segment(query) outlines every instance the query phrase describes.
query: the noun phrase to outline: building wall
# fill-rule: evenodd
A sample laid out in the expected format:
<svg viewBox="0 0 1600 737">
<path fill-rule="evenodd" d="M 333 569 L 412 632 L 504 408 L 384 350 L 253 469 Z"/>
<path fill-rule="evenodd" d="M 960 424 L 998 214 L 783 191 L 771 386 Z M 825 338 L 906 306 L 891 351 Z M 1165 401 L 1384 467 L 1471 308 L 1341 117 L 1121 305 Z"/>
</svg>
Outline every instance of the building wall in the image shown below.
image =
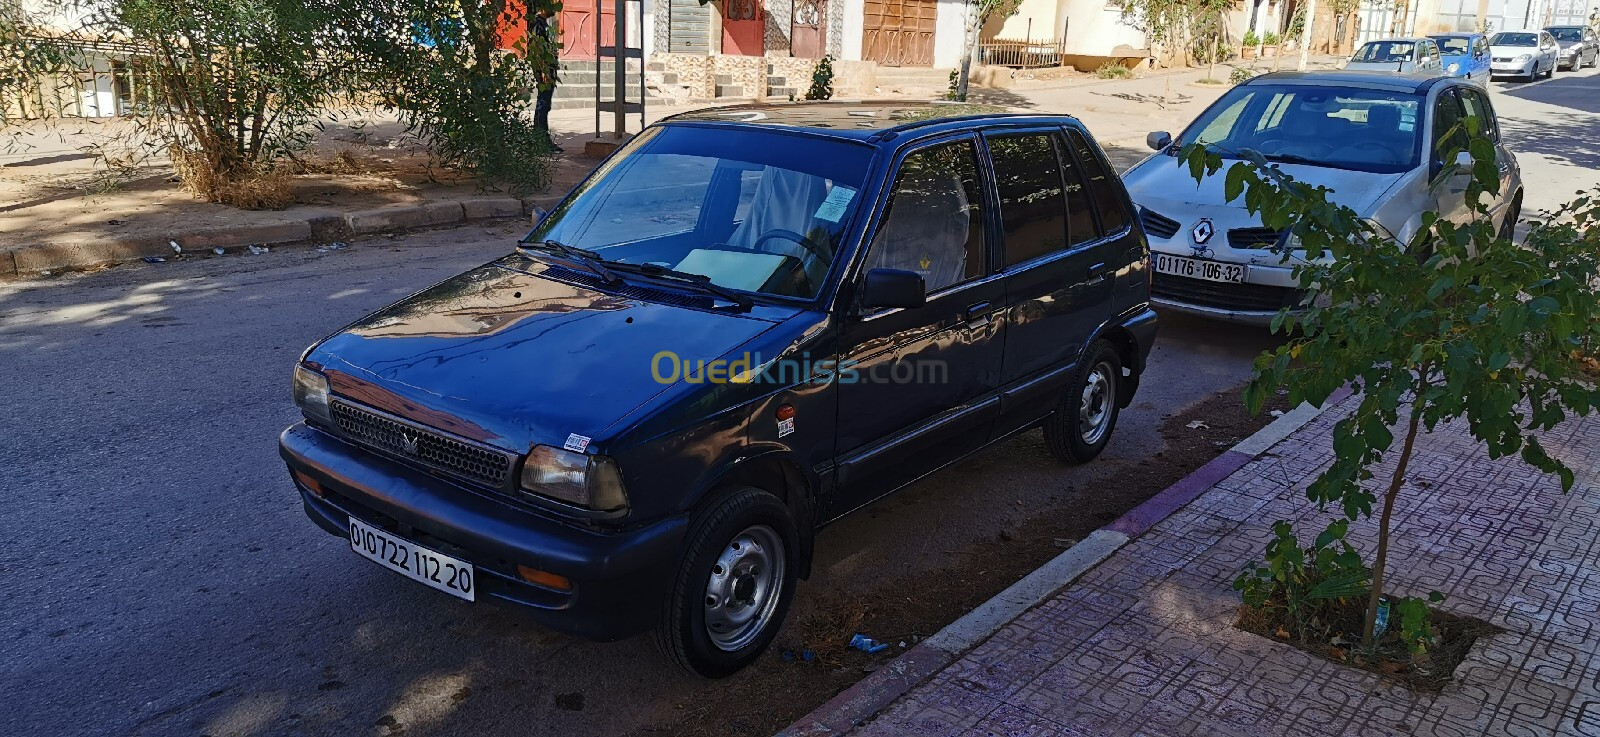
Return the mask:
<svg viewBox="0 0 1600 737">
<path fill-rule="evenodd" d="M 1148 45 L 1142 32 L 1125 22 L 1118 7 L 1108 7 L 1106 0 L 1062 0 L 1065 46 L 1069 55 L 1096 58 L 1134 58 L 1148 56 Z"/>
<path fill-rule="evenodd" d="M 964 48 L 964 40 L 966 16 L 966 5 L 964 0 L 938 0 L 934 41 L 933 66 L 941 68 L 951 68 L 959 65 Z"/>
<path fill-rule="evenodd" d="M 1061 4 L 1060 0 L 1022 0 L 1014 14 L 1000 21 L 996 29 L 993 20 L 985 25 L 985 38 L 996 38 L 1012 40 L 1041 39 L 1055 38 L 1061 31 L 1063 24 L 1057 20 Z"/>
<path fill-rule="evenodd" d="M 864 0 L 830 0 L 830 8 L 835 4 L 842 6 L 841 49 L 840 55 L 842 59 L 861 60 L 864 28 L 865 6 Z"/>
</svg>

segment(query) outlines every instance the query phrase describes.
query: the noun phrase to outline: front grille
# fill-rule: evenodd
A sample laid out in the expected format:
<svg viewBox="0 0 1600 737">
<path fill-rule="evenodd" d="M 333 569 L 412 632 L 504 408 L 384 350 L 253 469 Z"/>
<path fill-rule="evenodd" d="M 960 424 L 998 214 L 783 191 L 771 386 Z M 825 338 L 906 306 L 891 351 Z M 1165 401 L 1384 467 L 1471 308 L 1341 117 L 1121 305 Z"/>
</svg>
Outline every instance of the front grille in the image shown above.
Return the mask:
<svg viewBox="0 0 1600 737">
<path fill-rule="evenodd" d="M 1508 63 L 1512 61 L 1512 57 L 1493 57 L 1492 60 L 1494 62 L 1504 63 Z"/>
<path fill-rule="evenodd" d="M 1283 234 L 1279 231 L 1262 227 L 1242 228 L 1233 229 L 1228 232 L 1228 238 L 1230 246 L 1235 249 L 1256 249 L 1267 248 L 1277 245 Z"/>
<path fill-rule="evenodd" d="M 1252 284 L 1232 284 L 1158 273 L 1154 275 L 1152 290 L 1154 295 L 1182 303 L 1211 308 L 1245 311 L 1276 311 L 1286 307 L 1300 306 L 1304 299 L 1304 291 L 1295 288 Z"/>
<path fill-rule="evenodd" d="M 405 459 L 448 476 L 498 489 L 506 488 L 516 456 L 505 451 L 487 447 L 347 402 L 335 399 L 331 403 L 332 415 L 341 432 L 347 439 L 390 455 Z"/>
<path fill-rule="evenodd" d="M 1172 238 L 1176 233 L 1179 227 L 1179 222 L 1144 208 L 1140 208 L 1140 215 L 1143 226 L 1146 233 L 1164 239 Z"/>
</svg>

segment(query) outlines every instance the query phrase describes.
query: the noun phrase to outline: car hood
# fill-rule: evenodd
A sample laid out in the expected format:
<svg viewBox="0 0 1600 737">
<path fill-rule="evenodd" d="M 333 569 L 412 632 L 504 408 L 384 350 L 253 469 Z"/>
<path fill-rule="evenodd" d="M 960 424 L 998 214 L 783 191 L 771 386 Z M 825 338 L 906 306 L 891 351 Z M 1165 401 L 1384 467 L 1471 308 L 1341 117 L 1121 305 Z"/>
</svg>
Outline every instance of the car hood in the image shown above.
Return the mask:
<svg viewBox="0 0 1600 737">
<path fill-rule="evenodd" d="M 715 360 L 771 328 L 775 322 L 745 314 L 725 313 L 602 292 L 553 278 L 583 279 L 584 273 L 520 257 L 509 257 L 454 277 L 359 321 L 316 346 L 305 359 L 323 367 L 334 394 L 468 438 L 521 453 L 533 444 L 562 445 L 570 434 L 598 439 L 619 419 L 668 388 L 671 382 L 657 381 L 651 363 L 664 351 L 684 361 Z"/>
<path fill-rule="evenodd" d="M 1534 55 L 1539 52 L 1538 47 L 1518 46 L 1491 46 L 1490 49 L 1491 56 L 1498 57 L 1506 57 L 1513 58 L 1523 54 Z"/>
<path fill-rule="evenodd" d="M 1563 50 L 1567 50 L 1577 46 L 1581 46 L 1583 42 L 1581 40 L 1563 41 L 1558 39 L 1557 42 L 1558 46 Z"/>
<path fill-rule="evenodd" d="M 1133 201 L 1173 218 L 1177 216 L 1163 211 L 1161 207 L 1189 209 L 1197 207 L 1244 210 L 1243 197 L 1228 202 L 1225 197 L 1223 172 L 1204 178 L 1197 184 L 1190 174 L 1188 167 L 1176 156 L 1156 155 L 1136 166 L 1123 177 Z M 1330 198 L 1364 216 L 1372 212 L 1385 194 L 1404 174 L 1373 173 L 1307 165 L 1279 163 L 1280 170 L 1298 181 L 1315 186 L 1322 185 L 1334 191 Z M 1235 162 L 1224 161 L 1224 171 Z"/>
</svg>

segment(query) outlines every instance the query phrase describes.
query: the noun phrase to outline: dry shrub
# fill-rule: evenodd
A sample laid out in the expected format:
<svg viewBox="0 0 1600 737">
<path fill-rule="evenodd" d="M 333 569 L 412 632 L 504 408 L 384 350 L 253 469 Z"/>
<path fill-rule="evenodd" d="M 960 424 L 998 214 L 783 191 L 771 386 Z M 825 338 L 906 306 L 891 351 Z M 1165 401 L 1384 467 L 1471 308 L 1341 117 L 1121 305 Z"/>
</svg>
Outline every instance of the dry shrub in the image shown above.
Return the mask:
<svg viewBox="0 0 1600 737">
<path fill-rule="evenodd" d="M 371 171 L 350 148 L 341 148 L 330 157 L 307 157 L 296 161 L 298 174 L 367 174 Z"/>
<path fill-rule="evenodd" d="M 170 152 L 174 168 L 184 189 L 205 200 L 249 210 L 281 210 L 294 203 L 295 197 L 288 175 L 275 169 L 248 172 L 242 175 L 227 175 L 220 173 L 204 153 L 173 147 Z"/>
</svg>

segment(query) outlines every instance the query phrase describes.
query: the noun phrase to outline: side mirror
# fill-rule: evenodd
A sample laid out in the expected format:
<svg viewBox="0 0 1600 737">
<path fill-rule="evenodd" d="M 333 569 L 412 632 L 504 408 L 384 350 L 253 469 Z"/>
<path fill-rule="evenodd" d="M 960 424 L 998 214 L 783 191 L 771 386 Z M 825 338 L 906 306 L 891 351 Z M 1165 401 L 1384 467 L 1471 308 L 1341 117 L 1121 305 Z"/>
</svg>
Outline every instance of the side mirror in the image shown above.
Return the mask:
<svg viewBox="0 0 1600 737">
<path fill-rule="evenodd" d="M 911 271 L 886 268 L 874 268 L 866 274 L 862 300 L 863 308 L 912 308 L 921 306 L 925 303 L 926 295 L 925 283 L 921 275 Z"/>
<path fill-rule="evenodd" d="M 1469 151 L 1460 151 L 1457 156 L 1455 163 L 1459 171 L 1471 173 L 1474 164 L 1473 157 Z"/>
<path fill-rule="evenodd" d="M 1153 150 L 1160 151 L 1164 150 L 1170 146 L 1172 142 L 1172 137 L 1170 133 L 1165 131 L 1148 132 L 1146 141 L 1148 146 Z"/>
</svg>

